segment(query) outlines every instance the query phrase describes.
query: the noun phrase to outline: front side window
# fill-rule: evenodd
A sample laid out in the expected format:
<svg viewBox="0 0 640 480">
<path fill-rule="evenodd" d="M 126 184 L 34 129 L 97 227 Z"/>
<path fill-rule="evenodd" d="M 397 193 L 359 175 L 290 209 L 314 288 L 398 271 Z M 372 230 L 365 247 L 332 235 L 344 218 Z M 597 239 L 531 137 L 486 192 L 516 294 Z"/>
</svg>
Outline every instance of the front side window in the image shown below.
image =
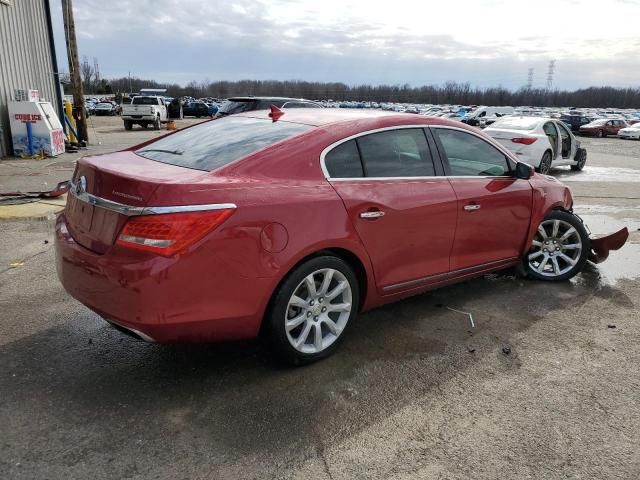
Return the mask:
<svg viewBox="0 0 640 480">
<path fill-rule="evenodd" d="M 156 161 L 178 166 L 206 171 L 210 171 L 225 165 L 263 148 L 300 134 L 312 128 L 311 126 L 283 121 L 274 122 L 262 119 L 239 117 L 231 117 L 209 122 L 203 123 L 157 140 L 134 152 L 138 155 Z"/>
<path fill-rule="evenodd" d="M 442 128 L 434 128 L 433 131 L 440 142 L 448 161 L 450 169 L 450 175 L 455 176 L 505 176 L 510 174 L 510 167 L 505 155 L 492 145 L 473 134 L 457 130 Z"/>
<path fill-rule="evenodd" d="M 401 129 L 391 130 L 365 135 L 357 138 L 357 142 L 361 155 L 366 177 L 403 177 L 434 176 L 435 172 L 433 163 L 424 131 L 419 128 Z"/>
</svg>

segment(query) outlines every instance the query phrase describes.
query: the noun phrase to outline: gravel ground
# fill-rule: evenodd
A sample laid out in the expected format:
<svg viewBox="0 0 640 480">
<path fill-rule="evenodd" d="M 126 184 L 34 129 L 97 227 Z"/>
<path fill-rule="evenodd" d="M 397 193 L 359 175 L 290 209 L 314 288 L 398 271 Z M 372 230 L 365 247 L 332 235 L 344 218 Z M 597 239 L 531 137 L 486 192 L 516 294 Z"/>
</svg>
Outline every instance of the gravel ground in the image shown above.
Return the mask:
<svg viewBox="0 0 640 480">
<path fill-rule="evenodd" d="M 629 244 L 600 266 L 591 266 L 570 282 L 551 284 L 520 279 L 505 271 L 424 294 L 362 315 L 356 321 L 341 349 L 325 361 L 297 370 L 277 365 L 259 342 L 203 346 L 159 346 L 137 342 L 120 334 L 61 290 L 54 271 L 51 222 L 0 222 L 0 479 L 78 478 L 301 479 L 491 479 L 640 478 L 640 335 L 636 326 L 640 315 L 640 143 L 611 139 L 583 139 L 590 154 L 586 170 L 577 176 L 562 169 L 553 170 L 574 190 L 577 210 L 596 234 L 627 225 L 633 230 Z M 95 131 L 114 145 L 131 141 L 131 132 L 118 131 L 113 119 L 95 119 L 106 123 Z M 477 327 L 472 328 L 467 317 L 444 307 L 472 312 Z"/>
</svg>

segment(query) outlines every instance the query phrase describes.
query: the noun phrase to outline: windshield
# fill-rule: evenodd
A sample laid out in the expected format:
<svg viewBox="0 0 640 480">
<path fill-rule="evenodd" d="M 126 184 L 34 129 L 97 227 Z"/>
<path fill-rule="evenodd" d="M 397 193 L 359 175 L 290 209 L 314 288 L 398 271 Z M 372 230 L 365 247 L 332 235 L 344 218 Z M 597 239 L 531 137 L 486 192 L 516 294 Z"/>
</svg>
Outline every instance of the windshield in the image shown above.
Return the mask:
<svg viewBox="0 0 640 480">
<path fill-rule="evenodd" d="M 136 97 L 132 100 L 132 104 L 137 105 L 157 105 L 158 103 L 157 97 Z"/>
<path fill-rule="evenodd" d="M 603 119 L 601 120 L 595 120 L 590 123 L 592 125 L 604 125 L 609 120 Z"/>
<path fill-rule="evenodd" d="M 520 130 L 525 131 L 532 130 L 536 127 L 539 122 L 539 119 L 519 118 L 506 118 L 495 121 L 491 127 L 491 128 L 495 128 L 515 130 Z"/>
<path fill-rule="evenodd" d="M 275 122 L 263 119 L 230 117 L 198 125 L 160 139 L 136 151 L 135 153 L 151 160 L 183 167 L 207 171 L 211 171 L 277 142 L 297 135 L 309 130 L 312 126 L 281 121 Z"/>
</svg>

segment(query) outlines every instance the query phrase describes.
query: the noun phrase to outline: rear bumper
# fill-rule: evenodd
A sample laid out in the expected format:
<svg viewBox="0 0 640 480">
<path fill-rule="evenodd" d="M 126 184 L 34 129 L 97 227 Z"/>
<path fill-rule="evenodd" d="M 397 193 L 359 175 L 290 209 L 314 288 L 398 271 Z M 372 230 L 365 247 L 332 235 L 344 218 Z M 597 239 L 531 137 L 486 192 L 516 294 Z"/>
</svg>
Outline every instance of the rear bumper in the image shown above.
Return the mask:
<svg viewBox="0 0 640 480">
<path fill-rule="evenodd" d="M 132 115 L 128 114 L 127 115 L 123 115 L 120 117 L 124 120 L 137 121 L 145 120 L 146 121 L 151 121 L 155 120 L 156 116 L 152 115 Z"/>
<path fill-rule="evenodd" d="M 273 288 L 274 279 L 243 276 L 220 260 L 205 246 L 180 258 L 164 258 L 115 246 L 101 256 L 77 244 L 67 230 L 64 213 L 57 218 L 55 230 L 56 266 L 59 278 L 68 293 L 107 320 L 128 330 L 139 338 L 162 343 L 179 342 L 204 342 L 245 339 L 256 337 Z"/>
</svg>

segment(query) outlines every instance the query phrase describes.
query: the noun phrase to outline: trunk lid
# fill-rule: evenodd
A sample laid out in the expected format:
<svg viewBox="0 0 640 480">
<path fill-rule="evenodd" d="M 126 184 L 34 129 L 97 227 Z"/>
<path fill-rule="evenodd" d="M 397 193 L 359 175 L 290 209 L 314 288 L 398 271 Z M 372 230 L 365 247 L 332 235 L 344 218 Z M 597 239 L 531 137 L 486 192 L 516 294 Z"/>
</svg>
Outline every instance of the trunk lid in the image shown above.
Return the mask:
<svg viewBox="0 0 640 480">
<path fill-rule="evenodd" d="M 101 254 L 112 246 L 128 217 L 125 213 L 116 211 L 88 202 L 85 195 L 77 193 L 78 186 L 82 185 L 87 194 L 109 201 L 133 207 L 143 207 L 151 205 L 149 202 L 160 185 L 173 184 L 174 188 L 163 191 L 169 196 L 164 198 L 166 204 L 172 204 L 173 196 L 183 199 L 185 187 L 201 177 L 208 176 L 208 172 L 170 165 L 143 158 L 130 151 L 122 151 L 110 154 L 88 157 L 79 160 L 73 179 L 75 193 L 69 193 L 65 213 L 69 231 L 75 240 L 84 247 Z M 173 203 L 179 205 L 184 203 Z"/>
</svg>

